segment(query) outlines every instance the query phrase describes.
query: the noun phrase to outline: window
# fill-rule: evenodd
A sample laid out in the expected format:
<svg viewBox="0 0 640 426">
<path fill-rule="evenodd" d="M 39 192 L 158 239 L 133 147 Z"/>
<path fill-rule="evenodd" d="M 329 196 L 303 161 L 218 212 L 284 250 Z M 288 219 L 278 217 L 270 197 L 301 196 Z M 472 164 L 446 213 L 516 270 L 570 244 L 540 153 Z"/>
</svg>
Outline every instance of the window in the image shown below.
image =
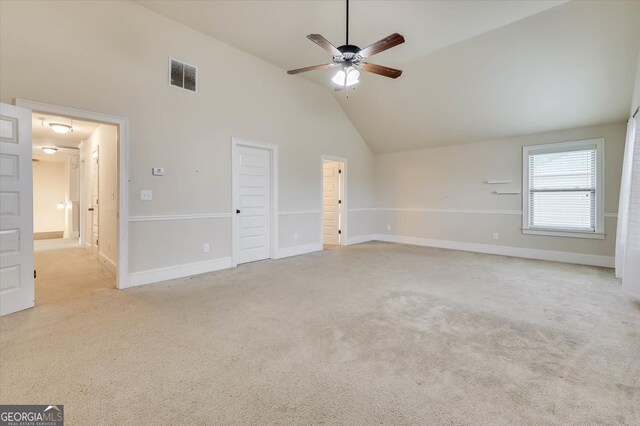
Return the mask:
<svg viewBox="0 0 640 426">
<path fill-rule="evenodd" d="M 604 139 L 589 140 L 523 147 L 523 234 L 535 234 L 604 239 L 603 155 Z"/>
</svg>

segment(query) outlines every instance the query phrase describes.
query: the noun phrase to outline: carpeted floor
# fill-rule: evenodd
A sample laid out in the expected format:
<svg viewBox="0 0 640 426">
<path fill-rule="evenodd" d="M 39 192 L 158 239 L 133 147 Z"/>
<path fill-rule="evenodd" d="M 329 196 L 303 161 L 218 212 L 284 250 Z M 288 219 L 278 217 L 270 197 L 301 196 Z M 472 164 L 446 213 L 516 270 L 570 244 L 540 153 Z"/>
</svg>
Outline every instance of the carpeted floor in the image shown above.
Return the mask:
<svg viewBox="0 0 640 426">
<path fill-rule="evenodd" d="M 608 269 L 382 243 L 369 243 L 280 260 L 247 264 L 234 269 L 122 291 L 113 289 L 113 277 L 79 248 L 36 253 L 38 276 L 36 291 L 37 307 L 0 319 L 0 402 L 8 403 L 64 404 L 67 424 L 308 424 L 535 425 L 640 424 L 640 305 L 621 294 L 619 282 Z"/>
</svg>

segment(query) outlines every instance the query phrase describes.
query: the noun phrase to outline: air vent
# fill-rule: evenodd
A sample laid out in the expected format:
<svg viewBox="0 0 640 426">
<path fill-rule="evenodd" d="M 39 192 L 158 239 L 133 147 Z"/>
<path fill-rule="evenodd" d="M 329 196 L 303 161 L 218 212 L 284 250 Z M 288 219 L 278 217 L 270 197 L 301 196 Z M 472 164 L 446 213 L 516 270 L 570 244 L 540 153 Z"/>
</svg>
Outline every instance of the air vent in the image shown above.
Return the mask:
<svg viewBox="0 0 640 426">
<path fill-rule="evenodd" d="M 192 92 L 196 92 L 197 72 L 197 68 L 174 59 L 170 58 L 170 67 L 169 71 L 170 77 L 170 85 L 182 88 Z"/>
</svg>

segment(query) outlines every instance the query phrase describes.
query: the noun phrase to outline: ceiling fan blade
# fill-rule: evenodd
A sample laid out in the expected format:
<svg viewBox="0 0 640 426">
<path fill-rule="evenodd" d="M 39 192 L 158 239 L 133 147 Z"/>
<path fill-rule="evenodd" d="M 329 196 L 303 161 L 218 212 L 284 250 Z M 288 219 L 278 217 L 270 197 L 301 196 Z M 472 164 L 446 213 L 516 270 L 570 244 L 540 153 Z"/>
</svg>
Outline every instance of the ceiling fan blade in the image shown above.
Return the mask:
<svg viewBox="0 0 640 426">
<path fill-rule="evenodd" d="M 331 63 L 329 64 L 325 64 L 306 67 L 287 71 L 287 74 L 292 75 L 310 71 L 323 69 L 332 67 L 336 65 L 336 64 Z"/>
<path fill-rule="evenodd" d="M 402 71 L 397 69 L 387 67 L 369 63 L 363 63 L 361 67 L 362 70 L 365 71 L 377 74 L 394 79 L 399 77 L 402 73 Z"/>
<path fill-rule="evenodd" d="M 326 39 L 322 35 L 318 34 L 310 34 L 306 37 L 315 43 L 335 56 L 339 56 L 343 54 Z"/>
<path fill-rule="evenodd" d="M 386 50 L 405 42 L 405 40 L 403 36 L 397 33 L 394 33 L 389 36 L 382 39 L 363 49 L 358 54 L 363 57 L 368 57 Z"/>
</svg>

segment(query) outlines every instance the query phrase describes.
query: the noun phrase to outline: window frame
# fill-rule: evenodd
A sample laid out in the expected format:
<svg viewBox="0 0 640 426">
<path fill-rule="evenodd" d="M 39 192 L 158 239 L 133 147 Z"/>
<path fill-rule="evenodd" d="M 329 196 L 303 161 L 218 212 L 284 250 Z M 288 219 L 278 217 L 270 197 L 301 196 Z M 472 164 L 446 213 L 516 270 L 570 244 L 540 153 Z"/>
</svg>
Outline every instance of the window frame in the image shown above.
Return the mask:
<svg viewBox="0 0 640 426">
<path fill-rule="evenodd" d="M 522 234 L 580 238 L 605 239 L 604 228 L 604 207 L 605 201 L 604 186 L 604 138 L 598 138 L 563 142 L 524 146 L 522 152 L 523 169 L 522 184 Z M 529 156 L 537 154 L 574 151 L 593 147 L 596 146 L 596 156 L 595 223 L 595 232 L 578 230 L 567 228 L 543 227 L 529 227 L 529 202 L 530 198 L 529 185 Z"/>
</svg>

